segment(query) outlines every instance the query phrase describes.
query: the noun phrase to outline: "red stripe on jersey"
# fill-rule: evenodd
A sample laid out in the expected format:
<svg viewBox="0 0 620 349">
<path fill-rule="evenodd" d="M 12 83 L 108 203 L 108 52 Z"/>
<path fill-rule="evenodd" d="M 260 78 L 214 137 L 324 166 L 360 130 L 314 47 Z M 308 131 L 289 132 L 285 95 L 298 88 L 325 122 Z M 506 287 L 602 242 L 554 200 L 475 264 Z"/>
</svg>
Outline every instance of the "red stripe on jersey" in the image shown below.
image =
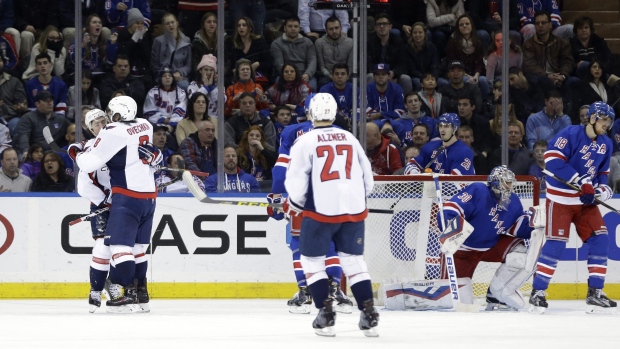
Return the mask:
<svg viewBox="0 0 620 349">
<path fill-rule="evenodd" d="M 462 209 L 458 204 L 452 202 L 448 202 L 444 204 L 444 209 L 450 208 L 456 211 L 460 216 L 464 218 L 464 213 Z"/>
<path fill-rule="evenodd" d="M 301 262 L 297 261 L 294 261 L 293 265 L 294 267 L 294 269 L 302 269 L 302 267 Z"/>
<path fill-rule="evenodd" d="M 113 187 L 111 191 L 115 194 L 120 194 L 134 198 L 143 199 L 156 199 L 157 197 L 157 192 L 145 193 L 132 191 L 125 188 L 117 187 Z"/>
<path fill-rule="evenodd" d="M 109 264 L 109 260 L 107 259 L 100 258 L 98 257 L 94 257 L 93 255 L 92 260 L 93 262 L 98 264 L 107 265 Z"/>
<path fill-rule="evenodd" d="M 561 191 L 556 190 L 549 186 L 547 188 L 547 193 L 559 196 L 568 197 L 580 197 L 579 192 L 572 193 L 568 193 Z"/>
<path fill-rule="evenodd" d="M 304 210 L 303 215 L 305 217 L 307 217 L 323 223 L 337 223 L 358 222 L 362 221 L 368 216 L 368 212 L 366 208 L 362 213 L 356 214 L 345 214 L 337 216 L 326 216 L 312 211 Z"/>
<path fill-rule="evenodd" d="M 277 162 L 282 163 L 286 163 L 287 165 L 290 161 L 290 158 L 288 158 L 283 156 L 279 156 L 277 160 Z"/>
<path fill-rule="evenodd" d="M 544 157 L 545 162 L 546 162 L 553 159 L 560 159 L 566 162 L 568 162 L 568 161 L 565 155 L 560 152 L 556 151 L 546 151 Z"/>
</svg>

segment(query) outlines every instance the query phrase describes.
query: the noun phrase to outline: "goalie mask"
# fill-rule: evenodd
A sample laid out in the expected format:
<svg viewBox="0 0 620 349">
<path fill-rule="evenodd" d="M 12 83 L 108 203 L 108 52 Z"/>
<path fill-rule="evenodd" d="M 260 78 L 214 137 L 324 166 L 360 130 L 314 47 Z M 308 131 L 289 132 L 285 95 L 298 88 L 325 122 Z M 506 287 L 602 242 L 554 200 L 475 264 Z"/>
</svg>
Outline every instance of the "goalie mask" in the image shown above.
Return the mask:
<svg viewBox="0 0 620 349">
<path fill-rule="evenodd" d="M 137 112 L 137 105 L 134 99 L 128 96 L 119 96 L 112 99 L 109 103 L 107 109 L 107 114 L 112 122 L 122 121 L 127 122 L 135 120 Z"/>
<path fill-rule="evenodd" d="M 512 193 L 513 185 L 516 180 L 514 173 L 505 166 L 503 165 L 494 168 L 489 175 L 487 184 L 493 193 L 495 197 L 498 201 L 501 208 L 506 209 L 510 203 L 510 197 Z"/>
</svg>

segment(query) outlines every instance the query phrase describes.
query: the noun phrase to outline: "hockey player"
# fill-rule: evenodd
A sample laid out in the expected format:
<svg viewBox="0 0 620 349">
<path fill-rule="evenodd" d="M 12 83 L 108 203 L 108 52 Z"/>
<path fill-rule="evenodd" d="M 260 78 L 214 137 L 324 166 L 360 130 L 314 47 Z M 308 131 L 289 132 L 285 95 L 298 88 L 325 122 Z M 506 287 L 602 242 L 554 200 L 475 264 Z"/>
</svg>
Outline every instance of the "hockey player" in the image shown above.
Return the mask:
<svg viewBox="0 0 620 349">
<path fill-rule="evenodd" d="M 145 147 L 152 149 L 153 131 L 151 124 L 142 118 L 136 120 L 137 104 L 130 96 L 121 96 L 111 99 L 106 112 L 113 122 L 99 133 L 92 148 L 87 152 L 76 151 L 76 161 L 81 170 L 92 173 L 106 165 L 110 172 L 113 205 L 110 210 L 110 215 L 103 242 L 110 247 L 112 257 L 110 261 L 110 300 L 106 302 L 108 312 L 122 313 L 135 312 L 141 309 L 133 304 L 139 303 L 137 290 L 141 290 L 140 296 L 146 296 L 146 282 L 147 262 L 139 263 L 144 254 L 149 243 L 157 193 L 155 186 L 152 165 L 157 165 L 161 160 L 161 152 L 139 151 Z M 133 284 L 136 276 L 137 283 Z"/>
<path fill-rule="evenodd" d="M 309 109 L 310 117 L 315 128 L 296 140 L 290 152 L 290 159 L 285 184 L 289 196 L 284 203 L 284 209 L 292 218 L 303 214 L 300 241 L 301 262 L 310 290 L 319 313 L 313 323 L 316 334 L 323 336 L 336 336 L 333 327 L 335 323 L 334 299 L 329 296 L 330 287 L 325 265 L 325 259 L 332 242 L 335 243 L 343 270 L 348 277 L 351 288 L 361 312 L 359 327 L 368 336 L 378 336 L 375 328 L 378 324 L 378 314 L 374 308 L 372 286 L 367 267 L 363 257 L 364 241 L 364 221 L 367 215 L 366 200 L 374 185 L 374 181 L 370 164 L 361 145 L 350 132 L 332 126 L 337 112 L 337 104 L 331 94 L 319 93 L 313 97 Z"/>
<path fill-rule="evenodd" d="M 284 184 L 290 158 L 290 149 L 297 138 L 314 129 L 311 120 L 285 127 L 282 133 L 278 159 L 272 171 L 273 180 L 272 191 L 268 196 L 268 201 L 278 203 L 282 201 L 282 194 L 287 193 Z M 312 300 L 307 284 L 304 272 L 300 263 L 299 240 L 302 216 L 290 218 L 291 232 L 290 247 L 293 253 L 293 264 L 299 290 L 287 303 L 291 313 L 310 313 L 310 307 Z M 330 294 L 337 301 L 336 310 L 345 313 L 351 313 L 352 303 L 340 288 L 342 269 L 333 243 L 326 257 L 325 263 L 330 281 Z M 283 211 L 268 208 L 268 214 L 277 220 L 281 220 L 285 217 Z M 309 115 L 309 107 L 315 94 L 311 94 L 305 101 L 306 115 Z"/>
<path fill-rule="evenodd" d="M 607 228 L 594 199 L 605 201 L 612 197 L 612 189 L 607 185 L 612 147 L 612 142 L 606 134 L 613 124 L 615 114 L 613 109 L 604 102 L 595 102 L 590 107 L 587 114 L 589 124 L 569 126 L 558 133 L 549 143 L 545 156 L 546 170 L 554 175 L 546 175 L 547 189 L 547 221 L 545 233 L 547 240 L 542 249 L 537 265 L 530 302 L 530 312 L 543 313 L 548 306 L 545 296 L 545 292 L 556 269 L 560 257 L 569 239 L 571 223 L 574 223 L 579 238 L 588 245 L 588 265 L 589 275 L 586 301 L 588 313 L 616 313 L 617 303 L 609 299 L 603 292 L 608 256 L 609 240 Z M 557 179 L 553 176 L 572 183 L 578 189 L 573 189 Z"/>
<path fill-rule="evenodd" d="M 420 155 L 410 160 L 405 169 L 405 174 L 418 174 L 430 168 L 435 173 L 459 175 L 474 175 L 473 158 L 474 154 L 471 148 L 457 138 L 457 131 L 460 126 L 460 119 L 455 113 L 445 113 L 438 118 L 437 125 L 441 140 L 430 141 L 422 147 Z"/>
<path fill-rule="evenodd" d="M 521 202 L 516 194 L 511 190 L 516 179 L 514 173 L 505 166 L 497 166 L 491 172 L 486 183 L 471 183 L 444 204 L 444 224 L 439 225 L 446 227 L 440 239 L 442 243 L 442 251 L 449 251 L 453 254 L 458 277 L 472 277 L 479 262 L 502 262 L 491 282 L 487 295 L 487 310 L 510 310 L 524 307 L 525 303 L 518 290 L 532 274 L 539 248 L 528 249 L 524 243 L 524 239 L 530 239 L 534 225 L 540 230 L 536 236 L 537 242 L 542 240 L 542 224 L 533 222 L 537 208 L 524 212 Z M 458 241 L 451 242 L 448 238 L 457 234 L 459 230 L 465 233 Z M 526 266 L 526 258 L 530 258 L 529 270 Z M 530 246 L 541 246 L 533 243 L 532 238 Z"/>
<path fill-rule="evenodd" d="M 165 66 L 160 70 L 158 80 L 159 85 L 152 88 L 147 95 L 144 104 L 144 117 L 148 119 L 151 123 L 162 124 L 166 124 L 174 128 L 185 116 L 187 107 L 187 96 L 184 90 L 178 86 L 169 67 Z"/>
</svg>

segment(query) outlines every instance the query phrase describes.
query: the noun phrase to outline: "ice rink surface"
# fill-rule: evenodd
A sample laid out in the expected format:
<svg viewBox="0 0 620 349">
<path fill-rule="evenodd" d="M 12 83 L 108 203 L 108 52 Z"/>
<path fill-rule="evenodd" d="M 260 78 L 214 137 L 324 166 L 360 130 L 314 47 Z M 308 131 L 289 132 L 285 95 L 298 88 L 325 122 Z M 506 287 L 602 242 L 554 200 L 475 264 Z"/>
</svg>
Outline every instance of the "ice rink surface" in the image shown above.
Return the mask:
<svg viewBox="0 0 620 349">
<path fill-rule="evenodd" d="M 379 338 L 366 338 L 358 328 L 359 313 L 356 309 L 352 314 L 338 314 L 336 321 L 337 336 L 333 338 L 320 337 L 314 334 L 311 324 L 317 312 L 315 308 L 311 315 L 289 314 L 284 300 L 151 300 L 152 313 L 119 315 L 106 313 L 104 304 L 95 314 L 89 314 L 87 300 L 0 300 L 0 349 L 43 348 L 85 349 L 106 348 L 169 348 L 174 349 L 197 348 L 219 349 L 238 348 L 250 349 L 263 348 L 277 349 L 367 348 L 496 348 L 500 349 L 553 348 L 617 348 L 620 344 L 620 315 L 586 315 L 584 301 L 550 301 L 550 307 L 545 315 L 535 315 L 525 312 L 513 313 L 497 312 L 463 313 L 441 312 L 408 312 L 380 311 Z"/>
</svg>

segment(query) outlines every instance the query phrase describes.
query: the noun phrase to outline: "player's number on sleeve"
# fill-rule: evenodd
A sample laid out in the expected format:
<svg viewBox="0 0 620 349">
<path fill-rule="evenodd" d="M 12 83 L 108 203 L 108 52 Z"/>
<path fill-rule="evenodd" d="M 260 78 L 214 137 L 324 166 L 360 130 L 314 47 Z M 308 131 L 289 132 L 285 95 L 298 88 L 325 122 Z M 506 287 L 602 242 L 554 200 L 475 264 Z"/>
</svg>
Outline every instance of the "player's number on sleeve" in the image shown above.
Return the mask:
<svg viewBox="0 0 620 349">
<path fill-rule="evenodd" d="M 321 180 L 323 182 L 342 178 L 339 170 L 333 170 L 332 167 L 336 156 L 346 156 L 345 175 L 346 179 L 351 179 L 351 171 L 353 148 L 351 145 L 345 145 L 341 144 L 334 147 L 329 145 L 318 146 L 316 149 L 318 157 L 326 157 L 325 163 L 323 168 L 321 171 Z"/>
</svg>

